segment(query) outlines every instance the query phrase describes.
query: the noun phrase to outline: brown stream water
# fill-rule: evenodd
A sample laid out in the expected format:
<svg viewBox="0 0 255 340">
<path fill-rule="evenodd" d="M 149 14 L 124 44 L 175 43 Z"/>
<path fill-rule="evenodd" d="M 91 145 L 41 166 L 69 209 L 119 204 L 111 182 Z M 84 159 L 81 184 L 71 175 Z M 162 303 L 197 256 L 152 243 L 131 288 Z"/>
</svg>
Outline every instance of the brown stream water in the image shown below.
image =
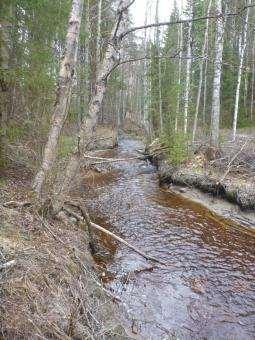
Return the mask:
<svg viewBox="0 0 255 340">
<path fill-rule="evenodd" d="M 105 286 L 120 298 L 120 318 L 134 338 L 143 339 L 255 339 L 255 284 L 254 280 L 255 268 L 255 238 L 231 227 L 231 222 L 224 223 L 211 215 L 207 209 L 198 204 L 159 188 L 156 170 L 152 165 L 140 160 L 133 160 L 128 162 L 112 163 L 109 172 L 103 173 L 95 177 L 87 198 L 91 215 L 93 219 L 145 252 L 168 263 L 166 267 L 149 262 L 122 244 L 117 244 L 102 237 L 112 253 L 111 259 L 106 262 L 106 270 L 112 274 Z M 128 137 L 121 139 L 119 149 L 104 154 L 107 156 L 120 158 L 137 156 L 135 150 L 143 147 L 141 143 Z"/>
</svg>

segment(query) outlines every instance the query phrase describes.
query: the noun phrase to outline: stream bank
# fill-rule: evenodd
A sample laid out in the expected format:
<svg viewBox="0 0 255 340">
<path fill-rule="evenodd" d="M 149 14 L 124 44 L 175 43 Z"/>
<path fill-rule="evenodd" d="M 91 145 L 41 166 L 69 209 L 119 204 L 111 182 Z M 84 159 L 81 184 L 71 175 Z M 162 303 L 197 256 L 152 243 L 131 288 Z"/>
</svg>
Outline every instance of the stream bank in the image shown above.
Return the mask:
<svg viewBox="0 0 255 340">
<path fill-rule="evenodd" d="M 152 163 L 157 167 L 160 185 L 164 188 L 180 193 L 186 197 L 196 201 L 202 204 L 216 213 L 233 220 L 248 227 L 255 228 L 255 178 L 253 168 L 245 175 L 237 172 L 232 172 L 228 166 L 224 165 L 226 169 L 218 167 L 220 165 L 215 166 L 217 159 L 210 162 L 207 157 L 209 152 L 214 152 L 209 148 L 205 148 L 196 152 L 185 161 L 177 166 L 173 165 L 169 160 L 165 149 L 156 139 L 146 150 Z M 214 162 L 214 166 L 210 165 Z"/>
<path fill-rule="evenodd" d="M 120 236 L 144 252 L 169 264 L 164 266 L 149 262 L 123 245 L 101 235 L 101 240 L 108 252 L 108 257 L 101 257 L 98 261 L 102 273 L 101 278 L 105 285 L 118 299 L 119 317 L 129 334 L 135 339 L 166 339 L 170 338 L 189 339 L 253 339 L 255 334 L 254 330 L 255 314 L 254 306 L 255 240 L 251 235 L 233 227 L 233 222 L 212 214 L 203 206 L 174 192 L 164 190 L 158 186 L 158 176 L 156 167 L 147 162 L 135 158 L 137 149 L 143 149 L 143 143 L 125 135 L 120 141 L 118 149 L 106 151 L 98 155 L 102 157 L 131 160 L 98 165 L 98 172 L 83 177 L 84 202 L 86 201 L 92 220 Z"/>
</svg>

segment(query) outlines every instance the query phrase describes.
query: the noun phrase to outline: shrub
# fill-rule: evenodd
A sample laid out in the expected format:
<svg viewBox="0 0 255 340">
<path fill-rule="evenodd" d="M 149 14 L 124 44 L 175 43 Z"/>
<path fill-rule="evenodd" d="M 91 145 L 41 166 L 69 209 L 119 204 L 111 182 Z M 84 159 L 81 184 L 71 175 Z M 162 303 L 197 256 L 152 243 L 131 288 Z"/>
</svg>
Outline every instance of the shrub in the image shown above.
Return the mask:
<svg viewBox="0 0 255 340">
<path fill-rule="evenodd" d="M 183 134 L 184 133 L 177 132 L 179 133 L 171 132 L 173 133 L 169 134 L 164 133 L 161 137 L 162 144 L 163 143 L 168 147 L 167 152 L 168 152 L 169 160 L 175 165 L 179 165 L 187 158 L 189 153 L 188 150 L 188 146 L 187 144 L 188 140 L 188 136 Z"/>
</svg>

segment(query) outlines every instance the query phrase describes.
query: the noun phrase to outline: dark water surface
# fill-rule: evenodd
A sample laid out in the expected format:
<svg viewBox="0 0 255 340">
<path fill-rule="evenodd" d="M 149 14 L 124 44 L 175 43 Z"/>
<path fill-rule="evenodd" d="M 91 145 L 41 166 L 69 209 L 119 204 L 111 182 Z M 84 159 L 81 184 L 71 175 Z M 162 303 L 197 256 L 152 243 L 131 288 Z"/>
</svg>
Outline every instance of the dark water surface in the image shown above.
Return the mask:
<svg viewBox="0 0 255 340">
<path fill-rule="evenodd" d="M 199 205 L 177 195 L 166 192 L 158 187 L 157 175 L 153 166 L 143 161 L 135 160 L 130 162 L 113 163 L 109 173 L 101 174 L 94 178 L 92 187 L 87 198 L 91 214 L 95 221 L 108 228 L 148 254 L 170 263 L 165 267 L 147 261 L 123 245 L 108 242 L 114 257 L 106 265 L 106 269 L 113 274 L 112 279 L 106 285 L 121 299 L 120 317 L 135 338 L 142 339 L 255 339 L 255 285 L 254 281 L 255 265 L 255 238 L 232 228 L 212 217 L 207 210 Z M 104 155 L 119 158 L 136 156 L 135 150 L 143 147 L 139 142 L 126 137 L 120 141 L 119 149 Z"/>
</svg>

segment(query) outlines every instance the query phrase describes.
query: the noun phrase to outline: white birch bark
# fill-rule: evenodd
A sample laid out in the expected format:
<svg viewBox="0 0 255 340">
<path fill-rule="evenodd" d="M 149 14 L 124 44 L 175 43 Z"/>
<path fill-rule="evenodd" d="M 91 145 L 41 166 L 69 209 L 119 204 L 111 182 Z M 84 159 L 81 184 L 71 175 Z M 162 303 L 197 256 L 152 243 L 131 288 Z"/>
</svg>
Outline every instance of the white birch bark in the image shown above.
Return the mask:
<svg viewBox="0 0 255 340">
<path fill-rule="evenodd" d="M 202 60 L 199 63 L 199 79 L 198 92 L 197 97 L 195 114 L 193 128 L 192 139 L 193 144 L 194 142 L 197 129 L 198 116 L 200 104 L 202 89 L 203 77 L 204 63 L 204 59 L 200 59 Z M 206 27 L 203 45 L 202 50 L 202 56 L 204 56 L 208 42 L 209 21 L 207 18 L 206 23 Z M 211 4 L 212 0 L 210 0 L 208 6 L 207 12 L 207 16 L 209 16 L 211 9 Z"/>
<path fill-rule="evenodd" d="M 222 0 L 215 0 L 216 9 L 215 7 L 216 14 L 220 17 L 217 18 L 216 30 L 215 45 L 215 57 L 214 66 L 213 89 L 212 102 L 211 125 L 211 136 L 210 141 L 213 146 L 217 147 L 219 142 L 219 132 L 220 110 L 220 91 L 221 85 L 222 65 L 222 61 L 224 38 L 224 23 L 222 15 Z"/>
<path fill-rule="evenodd" d="M 38 197 L 41 197 L 42 188 L 47 174 L 52 167 L 57 155 L 57 147 L 60 134 L 67 116 L 71 92 L 77 59 L 78 43 L 83 5 L 84 0 L 73 0 L 70 14 L 66 39 L 66 46 L 65 53 L 60 65 L 60 69 L 56 99 L 52 119 L 51 127 L 48 135 L 48 139 L 46 143 L 40 168 L 35 177 L 33 187 Z"/>
<path fill-rule="evenodd" d="M 186 75 L 186 79 L 184 95 L 184 131 L 185 135 L 187 133 L 188 121 L 188 116 L 189 102 L 190 92 L 191 72 L 191 66 L 192 62 L 191 57 L 191 40 L 192 22 L 189 22 L 188 24 L 187 45 L 187 54 Z M 193 17 L 193 11 L 192 0 L 189 1 L 188 10 L 188 17 L 191 18 Z"/>
<path fill-rule="evenodd" d="M 144 64 L 144 95 L 144 113 L 143 122 L 147 136 L 148 135 L 149 137 L 150 133 L 150 129 L 149 112 L 149 97 L 150 93 L 149 88 L 149 81 L 148 77 L 149 71 L 149 63 L 147 59 L 145 59 Z M 146 56 L 148 51 L 147 44 L 147 30 L 144 30 L 144 48 L 146 52 Z M 149 7 L 148 0 L 147 1 L 146 5 L 145 20 L 144 25 L 147 25 L 148 15 L 148 5 Z"/>
<path fill-rule="evenodd" d="M 252 71 L 251 88 L 251 96 L 250 113 L 250 117 L 251 121 L 253 120 L 254 104 L 254 91 L 255 75 L 255 64 L 254 60 L 255 56 L 255 40 L 253 41 L 252 56 Z"/>
<path fill-rule="evenodd" d="M 97 38 L 96 55 L 96 60 L 98 66 L 100 63 L 100 58 L 101 40 L 101 33 L 102 15 L 102 0 L 99 0 L 98 3 L 98 11 L 97 34 Z"/>
<path fill-rule="evenodd" d="M 248 6 L 247 10 L 245 22 L 243 30 L 243 35 L 240 48 L 240 59 L 238 72 L 237 83 L 235 98 L 234 114 L 233 119 L 233 123 L 232 138 L 234 142 L 236 138 L 237 123 L 239 106 L 240 89 L 242 77 L 242 70 L 243 66 L 244 58 L 247 42 L 247 33 L 249 14 L 249 8 Z M 250 4 L 250 1 L 248 1 L 248 4 Z"/>
<path fill-rule="evenodd" d="M 178 33 L 178 47 L 180 51 L 179 57 L 178 74 L 178 85 L 177 104 L 175 122 L 175 132 L 179 131 L 178 130 L 178 120 L 180 116 L 180 102 L 181 94 L 180 96 L 181 90 L 181 82 L 182 66 L 183 48 L 183 25 L 182 22 L 179 26 Z"/>
<path fill-rule="evenodd" d="M 160 127 L 160 132 L 164 131 L 163 130 L 163 122 L 162 103 L 162 81 L 161 68 L 160 49 L 160 32 L 159 27 L 156 27 L 156 45 L 157 49 L 158 65 L 158 84 L 159 102 L 159 109 Z M 159 0 L 157 0 L 156 3 L 156 7 L 155 22 L 158 23 L 159 21 Z"/>
<path fill-rule="evenodd" d="M 82 123 L 79 133 L 78 142 L 76 148 L 68 161 L 61 184 L 57 182 L 57 188 L 55 188 L 55 193 L 54 210 L 58 211 L 62 206 L 63 200 L 69 189 L 71 182 L 79 169 L 81 156 L 86 150 L 93 139 L 94 130 L 97 123 L 98 115 L 100 111 L 107 86 L 107 79 L 119 60 L 120 54 L 119 52 L 120 48 L 120 42 L 118 38 L 125 30 L 125 26 L 128 21 L 128 6 L 134 2 L 131 0 L 120 0 L 117 12 L 117 17 L 108 44 L 104 59 L 102 61 L 99 73 L 98 74 L 94 93 L 90 102 L 88 115 Z"/>
</svg>

